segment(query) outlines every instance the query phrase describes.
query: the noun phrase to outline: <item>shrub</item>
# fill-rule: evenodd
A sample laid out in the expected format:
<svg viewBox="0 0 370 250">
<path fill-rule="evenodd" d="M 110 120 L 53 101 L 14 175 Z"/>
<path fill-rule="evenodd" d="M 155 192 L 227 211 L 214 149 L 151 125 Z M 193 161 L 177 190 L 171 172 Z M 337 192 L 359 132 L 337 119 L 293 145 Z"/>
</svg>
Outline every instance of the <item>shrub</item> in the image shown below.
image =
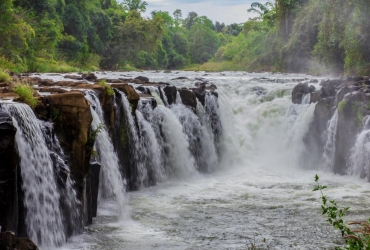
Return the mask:
<svg viewBox="0 0 370 250">
<path fill-rule="evenodd" d="M 21 101 L 31 106 L 31 107 L 35 107 L 37 105 L 37 101 L 36 97 L 34 97 L 35 90 L 31 86 L 24 84 L 17 84 L 14 89 L 13 92 L 17 94 L 19 97 L 20 101 Z"/>
<path fill-rule="evenodd" d="M 106 80 L 100 80 L 99 83 L 99 85 L 104 87 L 107 95 L 109 96 L 113 96 L 114 95 L 114 91 L 110 85 L 106 83 Z"/>
<path fill-rule="evenodd" d="M 7 82 L 11 80 L 11 79 L 10 75 L 6 72 L 5 72 L 0 69 L 0 82 Z"/>
</svg>

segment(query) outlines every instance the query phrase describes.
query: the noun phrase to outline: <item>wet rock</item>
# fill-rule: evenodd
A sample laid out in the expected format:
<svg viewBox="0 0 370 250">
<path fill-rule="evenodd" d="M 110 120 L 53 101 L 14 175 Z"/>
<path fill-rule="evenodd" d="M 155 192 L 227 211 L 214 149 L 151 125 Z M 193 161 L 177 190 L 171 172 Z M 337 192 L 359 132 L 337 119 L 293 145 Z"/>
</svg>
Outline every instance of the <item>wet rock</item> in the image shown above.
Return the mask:
<svg viewBox="0 0 370 250">
<path fill-rule="evenodd" d="M 133 80 L 138 80 L 144 83 L 148 83 L 149 82 L 149 78 L 147 78 L 149 77 L 139 76 L 137 77 Z"/>
<path fill-rule="evenodd" d="M 46 102 L 49 106 L 49 117 L 55 122 L 55 128 L 65 152 L 70 158 L 71 172 L 75 179 L 79 199 L 82 200 L 84 178 L 88 172 L 89 168 L 89 157 L 90 151 L 85 148 L 88 142 L 92 118 L 89 102 L 85 98 L 84 93 L 72 91 L 67 93 L 51 95 L 45 97 Z"/>
<path fill-rule="evenodd" d="M 13 124 L 9 114 L 0 111 L 0 225 L 3 231 L 9 230 L 13 231 L 17 231 L 18 213 L 17 174 L 17 168 L 19 161 L 19 157 L 16 151 L 16 146 L 15 139 L 16 129 Z"/>
<path fill-rule="evenodd" d="M 39 249 L 36 245 L 31 239 L 27 238 L 19 238 L 16 240 L 16 244 L 15 248 L 18 250 L 39 250 Z"/>
<path fill-rule="evenodd" d="M 140 91 L 144 94 L 146 94 L 150 95 L 151 93 L 149 89 L 143 86 L 138 86 L 140 87 L 135 88 Z"/>
<path fill-rule="evenodd" d="M 187 106 L 189 107 L 194 111 L 196 110 L 197 102 L 194 92 L 191 91 L 187 89 L 179 89 L 178 91 L 182 100 L 182 103 Z"/>
<path fill-rule="evenodd" d="M 140 98 L 142 102 L 143 106 L 150 105 L 151 105 L 152 109 L 154 109 L 158 106 L 157 103 L 156 99 L 151 95 L 147 94 L 139 94 Z"/>
<path fill-rule="evenodd" d="M 139 94 L 135 91 L 134 87 L 128 84 L 112 84 L 111 87 L 114 88 L 115 88 L 121 91 L 126 95 L 128 100 L 134 107 L 135 110 L 138 104 L 139 98 L 140 100 Z"/>
<path fill-rule="evenodd" d="M 0 248 L 2 250 L 13 250 L 15 246 L 16 242 L 15 234 L 12 232 L 9 231 L 1 233 L 1 237 Z"/>
<path fill-rule="evenodd" d="M 256 86 L 252 88 L 252 93 L 254 93 L 259 96 L 261 95 L 265 95 L 269 92 L 267 90 L 261 87 L 257 86 Z"/>
<path fill-rule="evenodd" d="M 293 88 L 292 95 L 292 102 L 295 104 L 301 104 L 303 96 L 309 93 L 309 88 L 307 83 L 299 83 Z"/>
<path fill-rule="evenodd" d="M 173 80 L 189 80 L 189 78 L 187 77 L 179 77 L 172 79 Z"/>
<path fill-rule="evenodd" d="M 68 74 L 63 77 L 66 78 L 76 80 L 83 80 L 85 79 L 81 76 L 77 75 Z"/>
<path fill-rule="evenodd" d="M 55 84 L 53 80 L 49 79 L 44 79 L 38 84 L 41 86 L 53 86 Z"/>
<path fill-rule="evenodd" d="M 94 73 L 91 73 L 87 74 L 83 74 L 81 77 L 86 80 L 95 82 L 96 80 L 97 82 L 97 78 L 95 74 Z"/>
<path fill-rule="evenodd" d="M 90 165 L 89 171 L 89 175 L 88 180 L 89 178 L 89 183 L 91 191 L 91 217 L 96 217 L 97 215 L 98 200 L 99 184 L 100 180 L 99 179 L 101 167 L 101 165 L 99 162 L 95 161 L 93 161 Z M 89 222 L 92 223 L 92 222 L 93 221 Z"/>
<path fill-rule="evenodd" d="M 166 98 L 169 105 L 176 103 L 177 89 L 175 86 L 167 86 L 163 88 L 163 91 L 160 91 L 160 96 L 163 101 Z M 164 98 L 163 93 L 164 91 L 165 96 Z"/>
<path fill-rule="evenodd" d="M 170 70 L 165 70 L 163 73 L 169 74 L 167 73 L 172 73 L 172 71 Z"/>
</svg>

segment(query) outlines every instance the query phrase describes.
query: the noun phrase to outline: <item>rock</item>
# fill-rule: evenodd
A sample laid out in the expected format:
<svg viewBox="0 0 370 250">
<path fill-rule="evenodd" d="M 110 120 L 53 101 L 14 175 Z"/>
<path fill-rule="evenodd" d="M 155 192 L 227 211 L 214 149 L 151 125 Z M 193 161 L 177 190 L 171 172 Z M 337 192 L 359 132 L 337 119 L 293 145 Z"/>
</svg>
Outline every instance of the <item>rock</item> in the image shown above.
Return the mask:
<svg viewBox="0 0 370 250">
<path fill-rule="evenodd" d="M 172 73 L 172 71 L 170 70 L 165 70 L 163 73 L 169 74 L 167 73 Z"/>
<path fill-rule="evenodd" d="M 66 78 L 76 80 L 83 80 L 85 79 L 81 76 L 69 74 L 65 75 L 64 78 Z"/>
<path fill-rule="evenodd" d="M 187 77 L 179 77 L 172 79 L 173 80 L 189 80 L 189 78 Z"/>
<path fill-rule="evenodd" d="M 89 170 L 89 155 L 91 152 L 86 150 L 86 146 L 88 142 L 92 118 L 89 102 L 85 98 L 84 94 L 80 92 L 76 92 L 72 91 L 67 93 L 51 95 L 45 97 L 46 102 L 49 106 L 49 117 L 54 121 L 56 132 L 67 155 L 71 158 L 70 163 L 70 169 L 73 177 L 74 176 L 77 187 L 78 198 L 83 201 L 82 196 L 84 178 Z"/>
<path fill-rule="evenodd" d="M 216 89 L 217 89 L 217 86 L 216 85 L 212 83 L 209 87 L 209 88 Z"/>
<path fill-rule="evenodd" d="M 309 88 L 309 93 L 312 93 L 316 91 L 316 87 L 312 85 L 310 85 Z"/>
<path fill-rule="evenodd" d="M 44 79 L 38 84 L 41 86 L 53 86 L 54 85 L 54 81 L 50 79 Z"/>
<path fill-rule="evenodd" d="M 124 92 L 127 97 L 128 101 L 134 106 L 134 109 L 136 109 L 138 102 L 140 98 L 139 95 L 131 85 L 127 84 L 112 84 L 111 87 L 114 88 L 115 88 L 123 92 Z"/>
<path fill-rule="evenodd" d="M 163 88 L 163 91 L 160 91 L 160 96 L 162 100 L 168 99 L 167 100 L 168 104 L 171 105 L 175 103 L 176 103 L 177 89 L 175 86 L 167 86 Z M 163 93 L 164 91 L 165 96 L 164 98 Z"/>
<path fill-rule="evenodd" d="M 178 91 L 182 100 L 182 103 L 187 106 L 191 108 L 194 111 L 196 111 L 197 101 L 194 92 L 191 91 L 187 89 L 179 89 Z"/>
<path fill-rule="evenodd" d="M 36 245 L 31 239 L 27 238 L 18 238 L 16 241 L 16 249 L 19 250 L 39 250 L 39 249 Z"/>
<path fill-rule="evenodd" d="M 149 82 L 149 78 L 147 77 L 141 76 L 136 77 L 134 80 L 138 80 L 144 83 L 145 83 Z"/>
<path fill-rule="evenodd" d="M 17 231 L 18 213 L 17 178 L 17 166 L 19 162 L 19 157 L 17 152 L 15 139 L 16 129 L 13 125 L 12 120 L 9 114 L 0 111 L 0 225 L 3 231 Z"/>
<path fill-rule="evenodd" d="M 13 250 L 16 243 L 15 233 L 8 231 L 6 232 L 1 233 L 1 240 L 0 249 L 9 250 Z"/>
<path fill-rule="evenodd" d="M 95 74 L 94 73 L 91 73 L 87 74 L 83 74 L 81 77 L 86 80 L 95 82 L 96 80 L 97 82 L 97 78 Z"/>
<path fill-rule="evenodd" d="M 151 93 L 149 89 L 150 88 L 147 88 L 143 86 L 140 86 L 135 88 L 140 91 L 144 94 L 146 94 L 150 95 Z"/>
<path fill-rule="evenodd" d="M 143 106 L 150 105 L 151 105 L 152 109 L 154 109 L 158 106 L 157 103 L 156 99 L 151 95 L 147 94 L 139 94 L 140 96 L 141 101 Z"/>
<path fill-rule="evenodd" d="M 308 84 L 306 83 L 299 83 L 293 88 L 292 95 L 292 102 L 295 104 L 301 104 L 303 96 L 310 93 L 309 90 Z"/>
<path fill-rule="evenodd" d="M 89 173 L 89 177 L 91 192 L 91 199 L 92 203 L 91 205 L 92 213 L 92 217 L 96 217 L 97 215 L 98 200 L 99 184 L 99 179 L 101 167 L 101 165 L 99 162 L 95 161 L 91 162 L 93 163 L 90 163 Z"/>
<path fill-rule="evenodd" d="M 257 86 L 253 87 L 252 88 L 252 93 L 254 93 L 259 96 L 261 95 L 265 95 L 269 92 L 267 90 L 261 87 Z"/>
</svg>

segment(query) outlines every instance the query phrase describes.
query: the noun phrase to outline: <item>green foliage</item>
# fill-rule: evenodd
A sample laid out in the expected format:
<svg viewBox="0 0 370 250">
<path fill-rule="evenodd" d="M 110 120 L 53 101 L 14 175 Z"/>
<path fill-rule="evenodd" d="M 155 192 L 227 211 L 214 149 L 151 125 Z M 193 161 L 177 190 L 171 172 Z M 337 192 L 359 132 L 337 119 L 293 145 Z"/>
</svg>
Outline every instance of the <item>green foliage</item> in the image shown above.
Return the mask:
<svg viewBox="0 0 370 250">
<path fill-rule="evenodd" d="M 111 86 L 107 83 L 106 84 L 106 80 L 100 80 L 99 83 L 99 85 L 104 87 L 105 89 L 106 94 L 109 96 L 114 96 L 114 91 Z"/>
<path fill-rule="evenodd" d="M 342 112 L 345 107 L 347 103 L 345 100 L 343 100 L 339 102 L 338 105 L 338 111 L 341 112 Z"/>
<path fill-rule="evenodd" d="M 11 79 L 10 75 L 6 72 L 2 70 L 1 69 L 0 67 L 0 83 L 3 82 L 9 82 Z"/>
<path fill-rule="evenodd" d="M 13 92 L 17 94 L 19 96 L 19 100 L 29 105 L 34 108 L 37 104 L 37 99 L 38 98 L 34 97 L 35 91 L 32 86 L 30 86 L 26 84 L 18 83 L 13 90 Z"/>
<path fill-rule="evenodd" d="M 336 247 L 337 250 L 344 249 L 350 250 L 369 249 L 370 247 L 370 219 L 365 222 L 353 222 L 348 224 L 344 222 L 344 220 L 346 213 L 349 209 L 349 207 L 343 208 L 339 208 L 337 204 L 334 200 L 329 200 L 327 196 L 322 191 L 328 187 L 320 185 L 318 174 L 315 177 L 316 186 L 312 191 L 319 191 L 321 195 L 321 199 L 322 203 L 321 207 L 322 211 L 322 214 L 327 216 L 327 221 L 336 229 L 340 231 L 342 236 L 346 240 L 346 245 L 344 248 Z M 350 225 L 356 225 L 361 227 L 353 231 L 350 227 Z"/>
</svg>

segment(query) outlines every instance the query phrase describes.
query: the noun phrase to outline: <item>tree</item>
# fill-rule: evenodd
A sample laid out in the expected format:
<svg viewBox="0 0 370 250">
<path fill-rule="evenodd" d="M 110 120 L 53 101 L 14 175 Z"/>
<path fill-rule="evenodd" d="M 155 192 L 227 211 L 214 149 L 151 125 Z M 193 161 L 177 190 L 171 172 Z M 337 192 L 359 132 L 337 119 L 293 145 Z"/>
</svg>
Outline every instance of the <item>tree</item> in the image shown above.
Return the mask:
<svg viewBox="0 0 370 250">
<path fill-rule="evenodd" d="M 128 9 L 130 11 L 135 10 L 142 13 L 146 11 L 146 6 L 148 5 L 146 1 L 136 0 L 124 0 L 123 3 Z"/>
<path fill-rule="evenodd" d="M 189 12 L 187 17 L 184 22 L 185 22 L 185 26 L 188 30 L 195 24 L 195 20 L 198 16 L 198 14 L 194 12 Z"/>
<path fill-rule="evenodd" d="M 182 11 L 180 9 L 176 9 L 173 14 L 174 18 L 175 26 L 177 28 L 181 25 L 182 21 Z"/>
</svg>

